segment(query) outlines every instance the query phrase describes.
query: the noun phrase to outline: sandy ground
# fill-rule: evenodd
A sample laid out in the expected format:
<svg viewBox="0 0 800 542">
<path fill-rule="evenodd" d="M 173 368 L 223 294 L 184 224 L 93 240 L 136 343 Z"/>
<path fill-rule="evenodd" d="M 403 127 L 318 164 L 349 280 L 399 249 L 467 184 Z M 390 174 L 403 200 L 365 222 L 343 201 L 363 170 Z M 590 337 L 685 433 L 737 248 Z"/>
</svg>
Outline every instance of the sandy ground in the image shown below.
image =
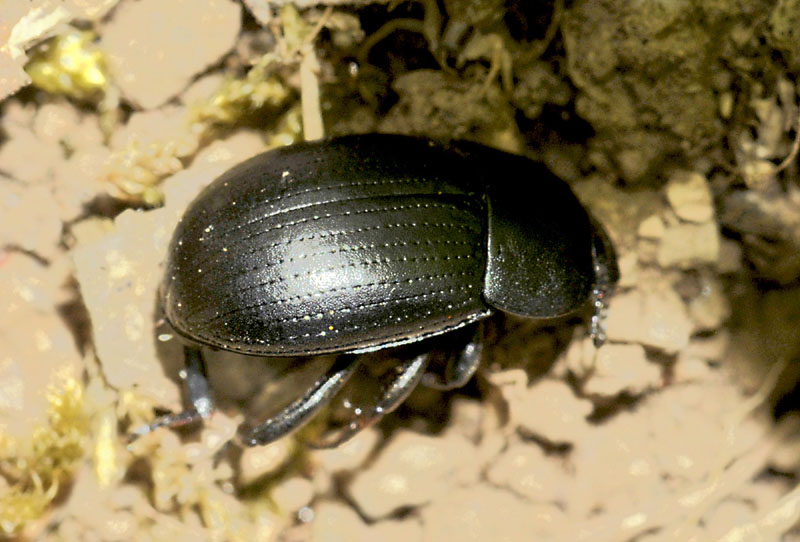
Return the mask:
<svg viewBox="0 0 800 542">
<path fill-rule="evenodd" d="M 258 540 L 755 541 L 800 540 L 800 419 L 797 415 L 800 348 L 800 190 L 796 160 L 798 54 L 786 28 L 800 19 L 796 2 L 774 2 L 752 7 L 770 15 L 751 25 L 751 9 L 719 1 L 699 18 L 689 2 L 620 9 L 623 2 L 554 2 L 540 13 L 515 2 L 443 2 L 446 13 L 426 2 L 387 9 L 358 2 L 297 3 L 219 0 L 32 2 L 25 0 L 0 6 L 0 338 L 0 540 Z M 584 314 L 554 322 L 533 322 L 503 314 L 484 323 L 485 362 L 465 389 L 446 393 L 420 387 L 398 410 L 338 449 L 312 450 L 306 441 L 340 418 L 342 400 L 369 397 L 376 379 L 402 352 L 373 353 L 333 408 L 305 430 L 266 446 L 241 450 L 229 442 L 238 424 L 297 397 L 330 362 L 330 358 L 268 360 L 207 351 L 218 412 L 202 427 L 156 431 L 129 444 L 129 435 L 160 412 L 181 410 L 181 346 L 160 315 L 157 293 L 170 234 L 184 209 L 201 188 L 241 160 L 276 146 L 333 134 L 373 131 L 466 138 L 538 158 L 567 180 L 616 243 L 622 275 L 608 312 L 608 342 L 597 350 L 585 331 Z"/>
</svg>

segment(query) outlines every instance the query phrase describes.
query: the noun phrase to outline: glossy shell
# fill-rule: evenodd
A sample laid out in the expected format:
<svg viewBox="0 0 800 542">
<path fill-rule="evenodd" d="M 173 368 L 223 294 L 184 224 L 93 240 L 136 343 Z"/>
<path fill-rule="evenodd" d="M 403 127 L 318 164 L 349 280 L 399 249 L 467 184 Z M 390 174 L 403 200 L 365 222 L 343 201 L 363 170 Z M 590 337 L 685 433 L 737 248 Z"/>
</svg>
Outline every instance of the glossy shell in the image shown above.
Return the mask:
<svg viewBox="0 0 800 542">
<path fill-rule="evenodd" d="M 264 153 L 230 170 L 207 187 L 188 208 L 173 237 L 167 259 L 162 294 L 166 317 L 178 333 L 196 342 L 243 353 L 266 356 L 305 355 L 347 351 L 362 352 L 415 341 L 452 330 L 489 315 L 495 307 L 532 316 L 555 316 L 573 310 L 588 299 L 595 280 L 591 257 L 593 232 L 587 215 L 565 183 L 527 159 L 471 144 L 439 145 L 423 139 L 400 136 L 364 135 L 291 146 Z M 532 201 L 523 194 L 531 187 L 538 196 Z"/>
</svg>

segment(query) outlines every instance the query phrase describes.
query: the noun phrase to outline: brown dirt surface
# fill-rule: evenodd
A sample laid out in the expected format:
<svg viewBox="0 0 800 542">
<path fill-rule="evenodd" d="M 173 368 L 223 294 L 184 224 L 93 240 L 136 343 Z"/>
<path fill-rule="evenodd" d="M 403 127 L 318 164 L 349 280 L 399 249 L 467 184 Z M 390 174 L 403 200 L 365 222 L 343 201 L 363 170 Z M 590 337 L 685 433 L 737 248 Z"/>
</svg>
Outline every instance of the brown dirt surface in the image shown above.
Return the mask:
<svg viewBox="0 0 800 542">
<path fill-rule="evenodd" d="M 797 164 L 800 102 L 796 31 L 800 8 L 796 0 L 629 2 L 620 0 L 431 2 L 201 0 L 5 0 L 0 15 L 0 540 L 30 541 L 341 541 L 789 541 L 800 540 L 800 174 Z M 596 349 L 584 328 L 585 315 L 543 323 L 501 314 L 485 322 L 483 364 L 467 387 L 447 393 L 420 386 L 398 410 L 336 449 L 315 450 L 307 442 L 340 416 L 342 402 L 371 394 L 379 368 L 396 366 L 396 351 L 379 351 L 327 412 L 305 429 L 266 446 L 241 450 L 231 441 L 239 424 L 300 395 L 332 360 L 268 359 L 206 351 L 217 411 L 204 425 L 178 430 L 162 428 L 130 443 L 130 435 L 160 412 L 183 409 L 181 342 L 163 321 L 157 297 L 167 246 L 180 216 L 200 190 L 223 172 L 252 155 L 323 131 L 327 135 L 376 131 L 468 139 L 535 158 L 566 180 L 605 228 L 616 245 L 622 275 L 607 314 L 607 343 Z M 536 197 L 535 180 L 518 179 L 520 197 Z"/>
</svg>

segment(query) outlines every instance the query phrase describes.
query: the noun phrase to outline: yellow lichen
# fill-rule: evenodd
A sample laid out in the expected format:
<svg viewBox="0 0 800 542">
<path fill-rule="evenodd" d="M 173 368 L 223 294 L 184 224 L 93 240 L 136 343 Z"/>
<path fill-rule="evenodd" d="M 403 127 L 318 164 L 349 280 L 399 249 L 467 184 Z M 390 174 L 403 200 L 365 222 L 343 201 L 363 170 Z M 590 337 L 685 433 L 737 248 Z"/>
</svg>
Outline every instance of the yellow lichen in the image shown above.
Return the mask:
<svg viewBox="0 0 800 542">
<path fill-rule="evenodd" d="M 0 434 L 0 472 L 9 487 L 0 497 L 0 532 L 7 534 L 19 532 L 27 522 L 37 519 L 43 515 L 63 484 L 70 479 L 79 461 L 83 457 L 88 426 L 88 416 L 84 407 L 83 387 L 78 380 L 71 376 L 65 376 L 55 385 L 48 389 L 47 398 L 50 405 L 47 424 L 34 429 L 30 439 L 24 442 Z"/>
<path fill-rule="evenodd" d="M 79 99 L 87 99 L 97 96 L 107 88 L 108 79 L 104 54 L 93 46 L 96 35 L 91 32 L 81 32 L 75 31 L 54 38 L 41 45 L 33 54 L 25 69 L 35 85 L 53 94 L 62 94 Z"/>
</svg>

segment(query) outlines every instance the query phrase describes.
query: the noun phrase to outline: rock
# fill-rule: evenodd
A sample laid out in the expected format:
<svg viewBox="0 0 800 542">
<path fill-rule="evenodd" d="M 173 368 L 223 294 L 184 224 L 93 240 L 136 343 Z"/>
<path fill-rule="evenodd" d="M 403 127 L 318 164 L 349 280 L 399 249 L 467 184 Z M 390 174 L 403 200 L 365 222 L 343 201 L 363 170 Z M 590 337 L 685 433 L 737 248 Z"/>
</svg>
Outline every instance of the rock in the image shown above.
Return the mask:
<svg viewBox="0 0 800 542">
<path fill-rule="evenodd" d="M 635 287 L 638 282 L 640 269 L 638 256 L 636 252 L 631 251 L 623 254 L 618 257 L 618 264 L 620 272 L 620 279 L 617 285 L 618 289 Z"/>
<path fill-rule="evenodd" d="M 163 104 L 176 95 L 190 83 L 191 78 L 216 62 L 232 48 L 240 29 L 241 19 L 241 6 L 229 0 L 144 0 L 121 4 L 103 30 L 102 47 L 106 53 L 111 71 L 124 96 L 142 108 L 149 109 Z"/>
<path fill-rule="evenodd" d="M 672 353 L 679 351 L 687 345 L 694 326 L 688 315 L 686 307 L 676 292 L 670 287 L 656 282 L 652 287 L 619 294 L 611 299 L 607 322 L 607 335 L 610 341 L 635 343 L 636 342 Z"/>
<path fill-rule="evenodd" d="M 728 301 L 728 298 L 723 290 L 723 285 L 717 280 L 709 277 L 704 280 L 700 294 L 692 299 L 689 303 L 689 313 L 695 324 L 696 331 L 712 331 L 721 327 L 730 316 L 731 312 L 731 308 Z"/>
<path fill-rule="evenodd" d="M 0 184 L 0 247 L 15 247 L 29 251 L 46 260 L 52 259 L 58 252 L 63 226 L 60 217 L 60 210 L 50 189 L 41 185 L 26 186 L 8 182 Z"/>
<path fill-rule="evenodd" d="M 139 392 L 176 411 L 181 408 L 180 393 L 177 384 L 165 376 L 163 367 L 157 356 L 154 328 L 157 291 L 161 278 L 160 266 L 173 225 L 168 219 L 167 208 L 147 212 L 128 210 L 119 215 L 114 222 L 115 230 L 93 242 L 79 243 L 73 253 L 76 277 L 92 322 L 95 349 L 108 383 L 118 389 L 138 388 Z M 178 341 L 172 341 L 174 359 L 181 359 Z"/>
<path fill-rule="evenodd" d="M 658 387 L 661 382 L 661 371 L 657 365 L 648 361 L 643 347 L 639 344 L 606 344 L 598 350 L 595 358 L 594 369 L 590 377 L 583 387 L 583 392 L 587 394 L 610 397 L 626 392 L 636 395 L 640 394 L 649 389 Z"/>
<path fill-rule="evenodd" d="M 284 465 L 292 449 L 293 439 L 279 439 L 279 440 L 263 446 L 247 447 L 243 449 L 241 457 L 239 460 L 239 482 L 243 485 L 247 485 L 272 472 Z"/>
<path fill-rule="evenodd" d="M 500 487 L 507 487 L 517 494 L 535 502 L 543 503 L 564 500 L 569 498 L 569 489 L 572 485 L 561 464 L 557 461 L 545 455 L 538 446 L 527 444 L 513 444 L 506 449 L 486 473 L 488 481 Z"/>
<path fill-rule="evenodd" d="M 730 346 L 731 339 L 729 330 L 721 330 L 711 336 L 707 337 L 693 337 L 690 342 L 684 353 L 689 356 L 694 356 L 712 362 L 720 362 Z"/>
<path fill-rule="evenodd" d="M 316 542 L 360 542 L 365 540 L 368 527 L 353 509 L 338 502 L 323 501 L 314 507 L 314 514 L 312 532 L 312 539 Z"/>
<path fill-rule="evenodd" d="M 86 214 L 86 205 L 102 193 L 106 192 L 108 186 L 100 181 L 100 174 L 104 169 L 111 151 L 104 145 L 96 144 L 79 148 L 65 160 L 55 173 L 55 180 L 53 184 L 54 197 L 58 205 L 59 215 L 64 222 L 72 222 Z"/>
<path fill-rule="evenodd" d="M 329 472 L 346 471 L 353 470 L 359 467 L 373 451 L 380 437 L 378 432 L 373 428 L 369 428 L 358 433 L 351 439 L 345 443 L 335 448 L 315 450 L 311 451 L 312 458 L 319 463 L 322 468 Z"/>
<path fill-rule="evenodd" d="M 587 423 L 585 419 L 591 412 L 593 407 L 590 401 L 576 397 L 568 385 L 563 382 L 554 380 L 541 380 L 527 388 L 501 387 L 501 393 L 508 402 L 512 423 L 516 423 L 520 430 L 527 434 L 536 436 L 552 443 L 560 443 L 571 442 L 575 434 L 583 431 Z"/>
<path fill-rule="evenodd" d="M 382 542 L 417 542 L 422 540 L 422 527 L 416 519 L 410 519 L 398 521 L 383 521 L 369 525 L 364 522 L 353 509 L 337 502 L 323 501 L 314 507 L 314 515 L 311 540 L 315 542 L 370 542 L 378 540 Z"/>
<path fill-rule="evenodd" d="M 461 436 L 452 433 L 443 438 L 426 436 L 403 430 L 398 432 L 370 467 L 357 473 L 352 482 L 347 488 L 347 492 L 363 515 L 371 519 L 384 517 L 401 508 L 426 504 L 445 495 L 468 474 L 472 477 L 477 476 L 476 451 L 473 445 Z"/>
<path fill-rule="evenodd" d="M 36 137 L 33 132 L 23 129 L 3 143 L 0 147 L 0 170 L 17 180 L 26 183 L 40 183 L 51 179 L 56 170 L 62 162 L 64 155 L 62 147 L 56 141 L 43 141 Z"/>
<path fill-rule="evenodd" d="M 56 305 L 61 301 L 58 296 L 60 287 L 66 278 L 54 265 L 45 267 L 29 256 L 19 252 L 7 253 L 0 252 L 0 431 L 4 442 L 11 447 L 14 439 L 30 440 L 36 437 L 37 428 L 48 426 L 48 413 L 51 407 L 46 391 L 51 385 L 60 390 L 66 377 L 80 380 L 83 363 L 71 331 L 56 310 Z"/>
<path fill-rule="evenodd" d="M 314 489 L 311 481 L 301 477 L 292 477 L 281 481 L 273 487 L 270 495 L 280 511 L 284 513 L 294 513 L 310 503 L 314 495 Z"/>
<path fill-rule="evenodd" d="M 67 136 L 72 129 L 79 124 L 80 118 L 77 110 L 73 107 L 65 102 L 61 103 L 56 102 L 54 103 L 45 103 L 38 110 L 34 119 L 33 128 L 34 132 L 41 141 L 58 142 Z"/>
<path fill-rule="evenodd" d="M 667 228 L 658 246 L 657 259 L 659 265 L 664 268 L 676 266 L 682 269 L 687 269 L 704 264 L 713 264 L 718 261 L 720 249 L 720 237 L 716 223 L 709 222 L 702 224 L 680 224 Z"/>
<path fill-rule="evenodd" d="M 637 232 L 639 237 L 658 240 L 664 235 L 665 228 L 663 220 L 656 214 L 648 217 L 640 223 Z"/>
<path fill-rule="evenodd" d="M 714 215 L 712 196 L 708 183 L 704 176 L 698 173 L 685 171 L 681 171 L 672 176 L 666 187 L 667 198 L 676 215 L 683 220 L 694 223 L 702 223 L 709 222 Z"/>
<path fill-rule="evenodd" d="M 682 383 L 701 382 L 709 377 L 711 369 L 708 363 L 701 358 L 687 354 L 683 352 L 678 357 L 672 369 L 672 374 L 671 383 L 675 384 Z"/>
<path fill-rule="evenodd" d="M 449 493 L 446 499 L 441 499 L 424 508 L 421 512 L 422 519 L 425 529 L 423 541 L 428 542 L 447 540 L 472 541 L 571 540 L 576 539 L 568 518 L 556 506 L 547 504 L 537 505 L 515 497 L 508 492 L 500 489 L 485 487 L 459 488 Z"/>
<path fill-rule="evenodd" d="M 484 408 L 480 402 L 471 399 L 457 398 L 452 401 L 448 427 L 447 426 L 446 431 L 453 431 L 473 442 L 477 442 L 480 438 L 485 423 Z"/>
</svg>

